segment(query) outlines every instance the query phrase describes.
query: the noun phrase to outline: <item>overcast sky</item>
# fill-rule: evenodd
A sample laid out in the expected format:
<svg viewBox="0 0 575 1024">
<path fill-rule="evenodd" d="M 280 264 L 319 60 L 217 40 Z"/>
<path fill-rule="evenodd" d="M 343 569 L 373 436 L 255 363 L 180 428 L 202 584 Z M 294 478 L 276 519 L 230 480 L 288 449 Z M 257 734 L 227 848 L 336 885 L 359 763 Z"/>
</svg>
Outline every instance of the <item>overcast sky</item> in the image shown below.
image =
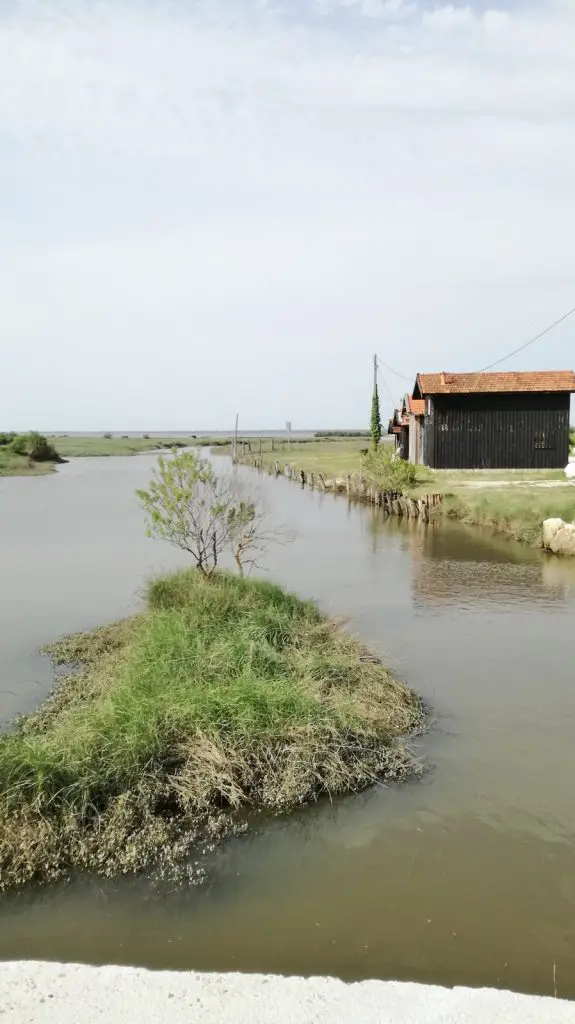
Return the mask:
<svg viewBox="0 0 575 1024">
<path fill-rule="evenodd" d="M 373 352 L 410 379 L 418 371 L 476 370 L 505 354 L 575 304 L 575 8 L 572 2 L 498 8 L 372 0 L 0 0 L 0 429 L 227 429 L 238 411 L 244 428 L 355 426 L 368 425 Z M 575 317 L 501 369 L 561 368 L 575 365 Z M 410 385 L 386 371 L 386 385 L 396 401 Z M 383 412 L 389 413 L 392 400 L 382 391 Z"/>
</svg>

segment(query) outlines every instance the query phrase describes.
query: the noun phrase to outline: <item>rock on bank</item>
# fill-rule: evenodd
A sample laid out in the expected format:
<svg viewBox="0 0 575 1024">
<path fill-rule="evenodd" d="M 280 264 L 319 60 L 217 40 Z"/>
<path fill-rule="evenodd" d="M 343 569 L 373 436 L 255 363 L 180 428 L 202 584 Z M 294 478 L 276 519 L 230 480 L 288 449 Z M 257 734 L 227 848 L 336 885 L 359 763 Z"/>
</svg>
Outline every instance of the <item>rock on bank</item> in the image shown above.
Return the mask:
<svg viewBox="0 0 575 1024">
<path fill-rule="evenodd" d="M 568 523 L 559 518 L 553 518 L 544 521 L 542 538 L 543 542 L 543 547 L 555 554 L 575 556 L 575 523 Z"/>
<path fill-rule="evenodd" d="M 574 1024 L 575 1003 L 490 990 L 450 989 L 412 984 L 371 981 L 347 985 L 338 980 L 326 978 L 307 979 L 257 975 L 150 972 L 140 969 L 19 962 L 0 964 L 0 1019 L 5 1024 L 93 1024 L 104 1021 L 108 1024 L 239 1024 L 388 1024 L 531 1024 Z"/>
</svg>

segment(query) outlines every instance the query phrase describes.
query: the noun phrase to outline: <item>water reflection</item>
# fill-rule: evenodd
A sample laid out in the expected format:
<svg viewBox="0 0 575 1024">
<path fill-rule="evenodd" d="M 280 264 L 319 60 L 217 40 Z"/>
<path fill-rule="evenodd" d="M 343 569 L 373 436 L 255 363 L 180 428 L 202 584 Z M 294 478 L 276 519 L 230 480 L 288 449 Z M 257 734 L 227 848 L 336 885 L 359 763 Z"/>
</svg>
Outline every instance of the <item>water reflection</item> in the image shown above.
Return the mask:
<svg viewBox="0 0 575 1024">
<path fill-rule="evenodd" d="M 564 602 L 575 589 L 575 564 L 570 560 L 547 555 L 537 549 L 476 529 L 452 522 L 437 521 L 428 525 L 415 520 L 401 520 L 388 522 L 388 529 L 402 537 L 405 549 L 411 556 L 412 588 L 414 607 L 442 607 L 474 608 L 479 603 L 501 606 L 518 603 L 532 604 L 535 599 L 547 603 Z M 376 513 L 371 519 L 372 550 L 377 551 L 378 537 L 383 539 L 379 518 Z"/>
</svg>

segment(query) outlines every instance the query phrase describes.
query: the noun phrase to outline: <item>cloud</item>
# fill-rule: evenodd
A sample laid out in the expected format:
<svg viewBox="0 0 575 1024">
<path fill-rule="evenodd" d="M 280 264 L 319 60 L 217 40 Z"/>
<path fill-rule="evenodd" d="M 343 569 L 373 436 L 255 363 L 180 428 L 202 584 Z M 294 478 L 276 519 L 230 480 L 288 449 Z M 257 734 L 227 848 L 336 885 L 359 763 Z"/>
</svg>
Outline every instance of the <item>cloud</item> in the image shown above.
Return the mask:
<svg viewBox="0 0 575 1024">
<path fill-rule="evenodd" d="M 8 5 L 0 19 L 0 174 L 2 185 L 0 268 L 6 288 L 3 317 L 7 345 L 0 355 L 0 393 L 7 424 L 72 427 L 226 425 L 239 403 L 253 427 L 284 421 L 286 408 L 298 424 L 362 423 L 369 398 L 369 355 L 375 348 L 409 375 L 422 368 L 470 369 L 496 358 L 572 305 L 575 132 L 574 12 L 562 4 L 520 10 L 418 5 L 408 0 L 315 0 L 307 4 L 247 1 L 94 4 L 45 0 L 43 4 Z M 524 355 L 524 365 L 559 365 L 571 361 L 568 324 Z M 157 366 L 167 352 L 171 381 L 160 387 Z M 404 385 L 390 377 L 394 393 Z"/>
</svg>

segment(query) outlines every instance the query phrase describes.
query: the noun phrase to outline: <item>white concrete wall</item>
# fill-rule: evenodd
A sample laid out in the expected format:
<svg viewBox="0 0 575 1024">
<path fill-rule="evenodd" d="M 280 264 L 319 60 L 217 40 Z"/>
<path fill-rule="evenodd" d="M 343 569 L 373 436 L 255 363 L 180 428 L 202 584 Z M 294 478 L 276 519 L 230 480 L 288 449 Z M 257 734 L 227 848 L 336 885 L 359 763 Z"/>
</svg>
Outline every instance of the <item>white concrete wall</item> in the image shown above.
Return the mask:
<svg viewBox="0 0 575 1024">
<path fill-rule="evenodd" d="M 240 974 L 152 973 L 139 969 L 112 967 L 101 968 L 28 962 L 0 963 L 0 1021 L 4 1024 L 144 1024 L 334 1024 L 575 1024 L 575 1004 L 551 998 L 538 998 L 491 990 L 449 989 L 411 984 L 371 981 L 348 985 L 338 980 L 323 978 L 304 979 Z"/>
</svg>

